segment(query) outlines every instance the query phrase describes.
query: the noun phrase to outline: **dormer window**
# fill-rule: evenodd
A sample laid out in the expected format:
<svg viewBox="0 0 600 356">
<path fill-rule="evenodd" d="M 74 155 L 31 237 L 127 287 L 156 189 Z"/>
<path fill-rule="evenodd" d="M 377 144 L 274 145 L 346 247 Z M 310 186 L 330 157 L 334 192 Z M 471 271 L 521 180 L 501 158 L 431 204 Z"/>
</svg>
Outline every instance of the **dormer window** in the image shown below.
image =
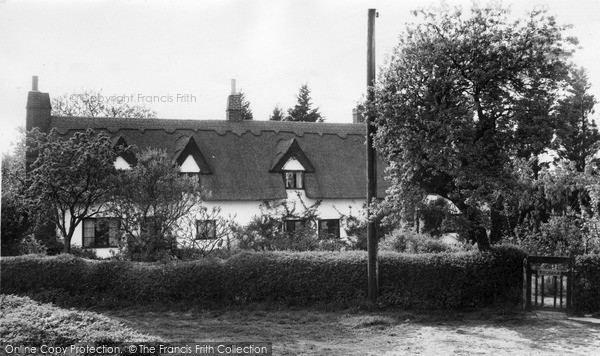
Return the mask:
<svg viewBox="0 0 600 356">
<path fill-rule="evenodd" d="M 276 172 L 282 174 L 283 181 L 285 188 L 290 190 L 297 189 L 305 189 L 305 184 L 304 177 L 305 173 L 314 173 L 315 169 L 302 149 L 296 140 L 294 139 L 287 141 L 279 141 L 277 149 L 277 155 L 275 158 L 275 162 L 271 168 L 271 172 Z"/>
<path fill-rule="evenodd" d="M 176 161 L 180 168 L 180 175 L 185 175 L 189 177 L 195 177 L 200 181 L 200 174 L 209 174 L 213 173 L 193 137 L 186 138 L 184 136 L 178 144 L 180 148 L 176 151 Z"/>
<path fill-rule="evenodd" d="M 283 176 L 286 189 L 304 189 L 304 167 L 299 161 L 294 158 L 290 158 L 285 164 L 282 168 L 283 172 Z"/>
<path fill-rule="evenodd" d="M 200 172 L 200 168 L 191 154 L 187 156 L 187 157 L 184 161 L 180 167 L 180 175 L 184 175 L 190 177 L 196 177 L 199 179 Z"/>
<path fill-rule="evenodd" d="M 129 146 L 125 140 L 122 136 L 118 136 L 112 139 L 112 147 L 115 149 L 119 148 L 121 153 L 116 158 L 114 162 L 113 162 L 115 169 L 120 170 L 130 170 L 136 163 L 136 159 L 134 153 L 130 150 L 126 150 Z M 125 150 L 124 152 L 120 150 Z"/>
<path fill-rule="evenodd" d="M 303 178 L 304 172 L 302 171 L 284 171 L 283 173 L 285 185 L 286 189 L 303 189 L 304 185 L 303 182 Z"/>
</svg>

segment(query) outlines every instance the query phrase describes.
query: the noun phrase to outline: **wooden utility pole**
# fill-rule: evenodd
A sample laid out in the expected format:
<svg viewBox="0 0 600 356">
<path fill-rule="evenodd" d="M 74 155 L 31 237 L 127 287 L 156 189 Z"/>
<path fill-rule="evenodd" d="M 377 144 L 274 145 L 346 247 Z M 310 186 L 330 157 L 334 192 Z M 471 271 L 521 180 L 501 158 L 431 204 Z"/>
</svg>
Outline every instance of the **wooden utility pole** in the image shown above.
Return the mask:
<svg viewBox="0 0 600 356">
<path fill-rule="evenodd" d="M 375 134 L 374 117 L 372 110 L 368 110 L 366 118 L 367 134 L 367 211 L 368 218 L 367 231 L 368 269 L 368 296 L 371 302 L 375 303 L 377 299 L 379 290 L 377 254 L 378 244 L 376 226 L 376 222 L 370 219 L 371 211 L 370 204 L 376 196 L 377 190 L 376 158 L 373 146 L 373 135 Z M 374 99 L 375 69 L 375 20 L 377 14 L 375 9 L 368 9 L 368 16 L 367 62 L 367 99 L 368 103 L 372 103 Z"/>
</svg>

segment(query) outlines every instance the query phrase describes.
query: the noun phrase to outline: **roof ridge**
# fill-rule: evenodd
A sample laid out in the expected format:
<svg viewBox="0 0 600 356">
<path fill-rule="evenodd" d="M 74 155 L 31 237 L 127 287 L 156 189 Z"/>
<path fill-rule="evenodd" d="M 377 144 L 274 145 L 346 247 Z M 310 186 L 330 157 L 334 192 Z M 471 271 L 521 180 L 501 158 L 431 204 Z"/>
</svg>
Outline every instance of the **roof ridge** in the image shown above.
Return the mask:
<svg viewBox="0 0 600 356">
<path fill-rule="evenodd" d="M 239 136 L 249 132 L 258 136 L 262 131 L 284 132 L 292 132 L 300 137 L 307 133 L 322 134 L 336 134 L 344 139 L 349 134 L 366 135 L 365 124 L 345 123 L 327 123 L 255 120 L 238 122 L 234 122 L 226 120 L 165 119 L 155 118 L 122 118 L 98 117 L 52 116 L 51 127 L 55 127 L 64 134 L 71 130 L 78 130 L 86 128 L 105 129 L 114 134 L 122 130 L 162 130 L 171 134 L 178 130 L 209 131 L 214 131 L 221 135 L 231 132 Z"/>
</svg>

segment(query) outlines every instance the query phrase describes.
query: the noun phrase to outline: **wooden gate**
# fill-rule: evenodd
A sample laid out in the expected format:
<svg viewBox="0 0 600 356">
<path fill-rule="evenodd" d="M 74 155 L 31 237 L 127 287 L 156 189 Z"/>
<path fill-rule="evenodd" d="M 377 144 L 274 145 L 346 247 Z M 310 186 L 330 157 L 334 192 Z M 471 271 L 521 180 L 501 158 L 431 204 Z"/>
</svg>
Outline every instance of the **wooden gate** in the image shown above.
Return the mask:
<svg viewBox="0 0 600 356">
<path fill-rule="evenodd" d="M 529 256 L 523 262 L 524 279 L 523 296 L 523 305 L 524 309 L 530 311 L 536 309 L 555 310 L 569 312 L 571 311 L 572 301 L 573 266 L 573 259 L 568 257 L 551 257 Z"/>
</svg>

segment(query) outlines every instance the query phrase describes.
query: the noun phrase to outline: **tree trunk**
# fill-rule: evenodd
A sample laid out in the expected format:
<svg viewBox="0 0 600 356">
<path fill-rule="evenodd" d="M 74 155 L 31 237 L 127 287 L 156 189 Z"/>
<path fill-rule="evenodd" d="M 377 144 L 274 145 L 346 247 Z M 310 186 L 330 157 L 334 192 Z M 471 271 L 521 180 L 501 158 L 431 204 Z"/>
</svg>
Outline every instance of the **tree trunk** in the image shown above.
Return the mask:
<svg viewBox="0 0 600 356">
<path fill-rule="evenodd" d="M 468 220 L 467 235 L 468 240 L 476 242 L 480 251 L 485 251 L 490 249 L 490 241 L 482 219 L 481 212 L 477 209 L 467 204 L 462 201 L 452 201 L 455 205 Z"/>
<path fill-rule="evenodd" d="M 64 238 L 64 247 L 63 249 L 64 253 L 69 254 L 71 253 L 71 237 L 70 235 L 66 235 Z"/>
<path fill-rule="evenodd" d="M 490 213 L 490 234 L 489 239 L 491 244 L 498 243 L 501 239 L 506 229 L 504 219 L 502 215 L 503 205 L 503 197 L 499 196 L 496 200 L 491 206 Z"/>
</svg>

